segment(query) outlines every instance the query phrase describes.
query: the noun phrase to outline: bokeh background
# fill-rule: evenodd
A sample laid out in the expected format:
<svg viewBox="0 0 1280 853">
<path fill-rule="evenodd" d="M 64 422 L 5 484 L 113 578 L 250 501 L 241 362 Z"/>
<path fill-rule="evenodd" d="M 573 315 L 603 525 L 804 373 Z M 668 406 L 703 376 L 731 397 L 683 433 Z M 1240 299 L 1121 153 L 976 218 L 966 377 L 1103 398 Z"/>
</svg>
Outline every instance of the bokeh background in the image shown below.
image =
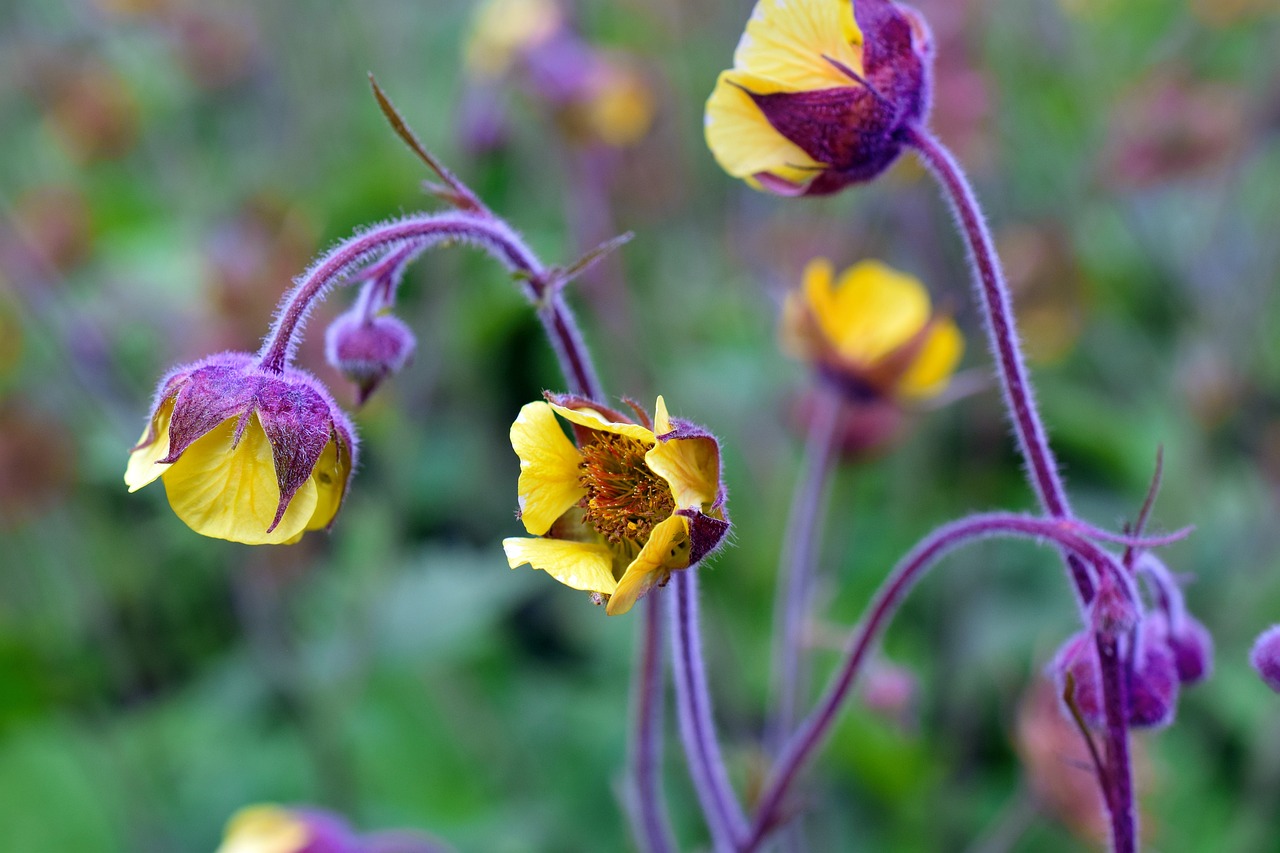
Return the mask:
<svg viewBox="0 0 1280 853">
<path fill-rule="evenodd" d="M 701 141 L 701 106 L 750 12 L 747 0 L 583 0 L 574 9 L 581 37 L 628 70 L 634 109 L 653 110 L 626 139 L 602 139 L 552 109 L 520 72 L 479 84 L 463 60 L 472 4 L 463 0 L 208 4 L 190 0 L 9 0 L 0 9 L 0 847 L 13 851 L 212 851 L 232 811 L 251 802 L 312 803 L 341 811 L 362 828 L 421 827 L 468 851 L 589 851 L 629 849 L 617 796 L 626 740 L 628 678 L 638 618 L 608 619 L 581 596 L 529 570 L 508 571 L 498 541 L 514 533 L 516 461 L 506 431 L 520 405 L 562 382 L 530 310 L 493 262 L 464 248 L 433 252 L 409 273 L 399 310 L 420 336 L 417 360 L 355 414 L 364 460 L 333 531 L 287 548 L 253 548 L 200 538 L 175 519 L 157 486 L 128 497 L 120 478 L 158 376 L 172 364 L 224 348 L 255 349 L 278 296 L 315 253 L 365 223 L 431 205 L 418 186 L 425 173 L 383 123 L 365 82 L 372 70 L 423 138 L 553 263 L 622 229 L 637 238 L 572 295 L 610 392 L 649 402 L 661 391 L 678 414 L 709 425 L 723 440 L 735 544 L 702 571 L 705 641 L 727 756 L 740 791 L 758 784 L 777 558 L 800 453 L 807 372 L 776 349 L 776 306 L 809 257 L 882 258 L 921 277 L 970 336 L 959 400 L 908 418 L 890 451 L 843 465 L 833 490 L 813 657 L 822 669 L 888 566 L 933 525 L 975 509 L 1030 508 L 969 297 L 962 252 L 935 188 L 913 161 L 834 200 L 790 202 L 755 193 L 721 174 Z M 1117 526 L 1135 515 L 1161 444 L 1168 464 L 1155 519 L 1162 530 L 1195 523 L 1196 535 L 1165 553 L 1219 644 L 1215 675 L 1184 694 L 1175 727 L 1140 736 L 1143 827 L 1154 850 L 1274 850 L 1280 787 L 1280 699 L 1255 680 L 1244 659 L 1253 636 L 1280 617 L 1280 291 L 1280 6 L 1271 0 L 918 0 L 939 44 L 934 128 L 972 172 L 1009 268 L 1042 403 L 1078 509 L 1093 522 Z M 1035 687 L 1053 651 L 1078 621 L 1057 557 L 1023 544 L 991 543 L 959 553 L 915 592 L 886 639 L 886 658 L 915 676 L 906 700 L 854 703 L 805 787 L 812 849 L 1064 851 L 1090 848 L 1088 774 L 1071 761 L 1072 736 Z M 674 736 L 667 749 L 667 790 L 684 847 L 705 844 Z M 322 363 L 322 327 L 352 296 L 340 290 L 314 319 L 301 358 L 349 405 L 353 391 Z"/>
</svg>

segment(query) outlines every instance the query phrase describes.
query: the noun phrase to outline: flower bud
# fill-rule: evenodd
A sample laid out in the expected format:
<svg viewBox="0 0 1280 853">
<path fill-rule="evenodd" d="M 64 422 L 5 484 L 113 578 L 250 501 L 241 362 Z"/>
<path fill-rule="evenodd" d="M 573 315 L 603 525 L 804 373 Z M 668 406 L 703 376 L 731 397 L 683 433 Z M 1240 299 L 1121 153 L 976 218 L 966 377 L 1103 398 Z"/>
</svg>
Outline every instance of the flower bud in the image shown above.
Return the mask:
<svg viewBox="0 0 1280 853">
<path fill-rule="evenodd" d="M 340 315 L 326 330 L 326 359 L 358 387 L 358 404 L 363 404 L 384 379 L 402 369 L 411 357 L 416 347 L 415 337 L 406 324 L 388 313 L 364 318 L 358 309 Z"/>
<path fill-rule="evenodd" d="M 1174 656 L 1149 621 L 1144 625 L 1133 665 L 1129 689 L 1128 726 L 1135 728 L 1150 728 L 1161 727 L 1173 721 L 1179 686 L 1179 678 Z M 1093 634 L 1082 631 L 1063 644 L 1051 667 L 1061 695 L 1064 691 L 1068 674 L 1074 683 L 1072 698 L 1077 710 L 1088 725 L 1098 728 L 1105 726 L 1105 713 L 1101 683 L 1101 673 Z"/>
<path fill-rule="evenodd" d="M 706 142 L 724 170 L 756 187 L 783 195 L 819 195 L 833 193 L 852 183 L 870 180 L 887 168 L 901 152 L 903 130 L 923 119 L 928 110 L 931 40 L 924 21 L 915 13 L 886 0 L 758 0 L 734 55 L 734 67 L 722 73 L 706 105 Z"/>
<path fill-rule="evenodd" d="M 161 478 L 172 509 L 187 525 L 202 535 L 250 544 L 296 543 L 305 531 L 327 528 L 338 511 L 356 460 L 356 445 L 351 425 L 320 382 L 308 374 L 291 368 L 278 373 L 261 368 L 248 353 L 224 353 L 175 370 L 161 382 L 147 427 L 131 454 L 124 479 L 131 493 Z"/>
<path fill-rule="evenodd" d="M 1264 682 L 1275 691 L 1280 693 L 1280 623 L 1269 628 L 1259 636 L 1250 653 L 1250 663 Z"/>
<path fill-rule="evenodd" d="M 1192 617 L 1184 613 L 1177 628 L 1169 627 L 1164 636 L 1164 641 L 1173 655 L 1179 679 L 1183 685 L 1191 685 L 1207 679 L 1212 672 L 1214 645 L 1212 636 L 1204 625 Z"/>
</svg>

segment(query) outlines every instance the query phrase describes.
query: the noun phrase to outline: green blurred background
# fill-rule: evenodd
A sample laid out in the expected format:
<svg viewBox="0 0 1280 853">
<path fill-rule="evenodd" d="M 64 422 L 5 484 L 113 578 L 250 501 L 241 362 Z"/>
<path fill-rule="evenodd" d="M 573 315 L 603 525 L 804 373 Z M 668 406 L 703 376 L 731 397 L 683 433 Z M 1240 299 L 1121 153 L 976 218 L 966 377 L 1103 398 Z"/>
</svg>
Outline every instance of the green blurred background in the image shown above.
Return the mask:
<svg viewBox="0 0 1280 853">
<path fill-rule="evenodd" d="M 482 149 L 466 123 L 462 48 L 472 5 L 462 0 L 212 4 L 186 0 L 16 0 L 0 7 L 0 846 L 9 851 L 212 851 L 232 811 L 254 801 L 312 803 L 341 811 L 362 828 L 418 826 L 471 851 L 588 851 L 629 849 L 617 796 L 626 747 L 627 687 L 638 618 L 608 619 L 581 596 L 528 569 L 508 571 L 498 541 L 514 533 L 516 463 L 506 432 L 521 404 L 562 383 L 531 311 L 492 261 L 462 248 L 431 253 L 409 273 L 399 311 L 420 336 L 417 360 L 355 414 L 364 460 L 333 531 L 288 548 L 253 548 L 198 537 L 173 517 L 158 486 L 128 497 L 120 479 L 155 381 L 171 364 L 225 348 L 255 349 L 280 293 L 316 252 L 363 224 L 431 205 L 417 187 L 424 171 L 387 128 L 367 90 L 371 70 L 425 140 L 551 263 L 617 230 L 637 238 L 572 295 L 608 388 L 710 426 L 723 440 L 735 542 L 702 572 L 705 644 L 727 756 L 740 791 L 759 784 L 776 562 L 803 439 L 795 411 L 811 380 L 775 347 L 776 306 L 809 257 L 882 258 L 921 277 L 970 335 L 963 385 L 977 392 L 913 419 L 890 454 L 843 467 L 834 489 L 815 638 L 821 668 L 887 568 L 933 525 L 975 509 L 1030 508 L 978 331 L 960 246 L 935 189 L 915 162 L 833 200 L 790 202 L 755 193 L 720 173 L 701 140 L 701 107 L 752 6 L 747 0 L 582 0 L 576 22 L 588 43 L 632 55 L 658 108 L 651 132 L 619 151 L 567 134 L 519 81 L 504 92 L 506 130 Z M 1184 693 L 1176 726 L 1139 739 L 1144 829 L 1154 850 L 1273 850 L 1280 797 L 1280 702 L 1248 670 L 1244 653 L 1259 630 L 1279 620 L 1280 327 L 1280 10 L 1274 0 L 918 0 L 939 45 L 934 127 L 972 172 L 1009 267 L 1046 417 L 1080 513 L 1111 527 L 1133 518 L 1162 444 L 1167 478 L 1154 518 L 1162 530 L 1195 523 L 1196 535 L 1165 553 L 1219 646 L 1213 679 Z M 994 542 L 962 551 L 917 590 L 885 640 L 887 656 L 919 677 L 915 701 L 891 715 L 853 706 L 804 788 L 813 850 L 1087 850 L 1080 805 L 1037 798 L 1045 783 L 1088 777 L 1065 759 L 1060 720 L 1028 697 L 1053 650 L 1078 625 L 1070 591 L 1052 552 Z M 706 845 L 674 736 L 668 741 L 666 786 L 684 848 Z M 353 392 L 322 363 L 322 327 L 352 296 L 340 290 L 313 320 L 301 358 L 349 405 Z"/>
</svg>

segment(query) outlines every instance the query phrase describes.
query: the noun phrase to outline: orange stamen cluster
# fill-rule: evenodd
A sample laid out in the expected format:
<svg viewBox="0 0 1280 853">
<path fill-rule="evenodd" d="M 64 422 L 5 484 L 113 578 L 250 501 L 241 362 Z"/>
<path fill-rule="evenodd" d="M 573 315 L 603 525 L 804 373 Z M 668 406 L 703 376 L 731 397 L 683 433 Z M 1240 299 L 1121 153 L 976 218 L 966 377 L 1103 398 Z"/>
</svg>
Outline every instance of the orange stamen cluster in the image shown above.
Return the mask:
<svg viewBox="0 0 1280 853">
<path fill-rule="evenodd" d="M 655 525 L 672 515 L 676 506 L 669 485 L 650 470 L 645 461 L 646 447 L 635 439 L 611 433 L 597 432 L 581 449 L 583 460 L 579 465 L 580 482 L 587 493 L 578 505 L 585 510 L 585 521 L 612 544 L 628 541 L 641 545 L 646 542 Z"/>
</svg>

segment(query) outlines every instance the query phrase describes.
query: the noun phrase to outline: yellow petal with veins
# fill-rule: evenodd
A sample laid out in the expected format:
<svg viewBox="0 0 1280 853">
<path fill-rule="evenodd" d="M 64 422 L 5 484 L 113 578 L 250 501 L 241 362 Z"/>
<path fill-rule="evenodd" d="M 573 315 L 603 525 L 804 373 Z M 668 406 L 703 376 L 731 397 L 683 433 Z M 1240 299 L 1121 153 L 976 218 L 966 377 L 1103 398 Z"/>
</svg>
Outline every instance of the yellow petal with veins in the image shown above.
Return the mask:
<svg viewBox="0 0 1280 853">
<path fill-rule="evenodd" d="M 192 444 L 164 473 L 162 477 L 170 504 L 180 519 L 197 532 L 210 537 L 250 544 L 280 544 L 296 539 L 314 515 L 317 503 L 317 488 L 314 479 L 307 479 L 290 502 L 279 524 L 268 534 L 280 499 L 271 445 L 256 415 L 252 415 L 237 446 L 232 446 L 237 418 L 228 419 Z"/>
<path fill-rule="evenodd" d="M 607 616 L 620 615 L 630 610 L 636 600 L 656 584 L 660 584 L 669 576 L 671 571 L 688 567 L 691 547 L 688 522 L 683 516 L 672 516 L 656 526 L 641 551 L 625 571 L 606 607 Z"/>
<path fill-rule="evenodd" d="M 778 90 L 772 81 L 733 71 L 721 73 L 706 106 L 704 131 L 707 144 L 719 165 L 731 176 L 749 179 L 758 173 L 767 172 L 795 184 L 804 184 L 813 179 L 824 167 L 773 128 L 759 108 L 740 86 L 761 94 Z"/>
<path fill-rule="evenodd" d="M 169 455 L 169 428 L 174 406 L 174 398 L 170 398 L 159 407 L 147 429 L 143 433 L 139 440 L 139 446 L 131 452 L 124 477 L 130 493 L 134 492 L 149 484 L 162 475 L 169 466 L 157 462 Z M 149 443 L 142 445 L 147 439 L 149 434 L 151 438 Z"/>
<path fill-rule="evenodd" d="M 644 444 L 653 444 L 656 440 L 652 431 L 640 425 L 612 422 L 593 409 L 572 409 L 554 404 L 548 404 L 557 414 L 573 423 L 595 430 L 626 436 Z"/>
<path fill-rule="evenodd" d="M 522 521 L 527 531 L 535 536 L 545 534 L 560 516 L 579 501 L 586 493 L 580 482 L 578 467 L 582 460 L 581 454 L 563 432 L 550 404 L 543 402 L 533 402 L 523 406 L 510 431 L 512 446 L 520 459 L 521 469 L 518 484 L 518 497 Z"/>
<path fill-rule="evenodd" d="M 677 508 L 704 510 L 717 499 L 720 482 L 720 464 L 718 444 L 709 435 L 685 438 L 674 438 L 657 444 L 645 454 L 646 465 L 669 484 Z M 672 428 L 664 400 L 659 396 L 656 409 L 655 430 L 659 435 L 670 432 Z"/>
<path fill-rule="evenodd" d="M 802 91 L 859 85 L 823 57 L 834 59 L 857 73 L 862 73 L 861 49 L 862 37 L 854 20 L 852 0 L 758 0 L 734 55 L 734 69 L 772 79 L 784 87 L 781 91 Z"/>
<path fill-rule="evenodd" d="M 534 569 L 545 571 L 559 582 L 575 589 L 612 595 L 618 584 L 612 573 L 613 552 L 605 545 L 545 538 L 514 538 L 503 539 L 503 547 L 512 570 L 527 563 Z"/>
</svg>

